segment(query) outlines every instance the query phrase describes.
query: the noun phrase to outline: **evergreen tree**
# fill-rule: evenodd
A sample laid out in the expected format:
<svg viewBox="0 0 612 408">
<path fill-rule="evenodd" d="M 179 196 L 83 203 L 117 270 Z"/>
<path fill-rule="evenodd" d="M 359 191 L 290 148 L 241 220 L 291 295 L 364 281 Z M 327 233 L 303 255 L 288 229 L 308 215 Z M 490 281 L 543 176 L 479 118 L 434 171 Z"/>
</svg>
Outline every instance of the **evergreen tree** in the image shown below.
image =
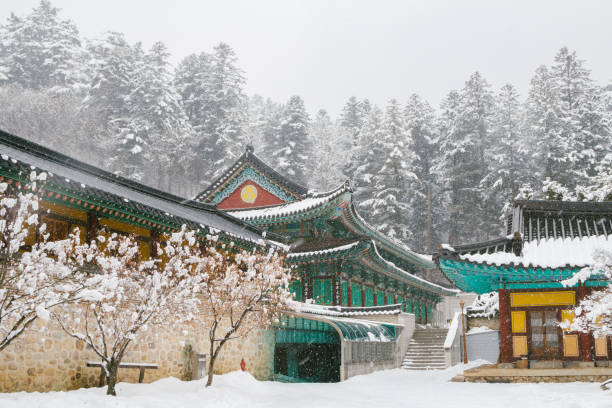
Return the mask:
<svg viewBox="0 0 612 408">
<path fill-rule="evenodd" d="M 497 216 L 499 210 L 485 193 L 481 183 L 489 171 L 485 159 L 485 150 L 490 144 L 490 125 L 493 103 L 493 98 L 487 82 L 477 71 L 469 78 L 461 92 L 452 91 L 443 102 L 442 107 L 440 147 L 440 154 L 436 162 L 436 170 L 439 175 L 440 183 L 447 195 L 449 243 L 488 239 L 490 234 L 498 228 Z"/>
<path fill-rule="evenodd" d="M 137 73 L 137 85 L 128 98 L 130 114 L 130 121 L 127 127 L 130 133 L 144 142 L 142 148 L 147 150 L 143 156 L 150 159 L 146 163 L 148 181 L 161 187 L 167 191 L 179 193 L 174 189 L 184 186 L 173 182 L 178 177 L 184 177 L 191 163 L 193 148 L 193 133 L 186 116 L 180 103 L 180 98 L 173 86 L 170 70 L 169 55 L 166 47 L 163 43 L 159 42 L 153 45 L 151 49 L 144 57 L 144 62 Z"/>
<path fill-rule="evenodd" d="M 326 111 L 322 109 L 316 114 L 311 126 L 311 138 L 313 142 L 313 154 L 311 161 L 313 167 L 311 175 L 309 179 L 312 188 L 324 191 L 338 186 L 343 180 L 342 170 L 347 159 L 346 153 L 348 149 L 349 140 L 346 135 L 343 127 L 335 125 Z"/>
<path fill-rule="evenodd" d="M 521 134 L 522 123 L 522 115 L 518 92 L 512 85 L 506 84 L 501 89 L 496 99 L 494 115 L 492 121 L 491 145 L 486 154 L 490 169 L 482 184 L 484 186 L 487 199 L 494 204 L 497 209 L 503 209 L 502 218 L 507 214 L 508 207 L 518 194 L 521 186 L 526 183 L 531 184 L 533 180 L 529 173 L 529 166 L 526 156 L 527 150 Z"/>
<path fill-rule="evenodd" d="M 245 142 L 254 146 L 257 153 L 265 162 L 272 163 L 273 161 L 272 152 L 269 143 L 273 143 L 273 140 L 277 137 L 280 132 L 281 121 L 284 107 L 268 98 L 264 100 L 260 95 L 255 95 L 249 99 L 249 105 L 247 126 L 245 130 Z"/>
<path fill-rule="evenodd" d="M 129 100 L 139 85 L 139 75 L 142 71 L 144 63 L 144 54 L 139 43 L 131 46 L 120 33 L 109 33 L 105 39 L 91 45 L 90 50 L 96 63 L 93 69 L 94 77 L 84 101 L 84 107 L 97 115 L 103 125 L 99 132 L 93 136 L 96 143 L 108 159 L 105 166 L 118 174 L 138 180 L 142 180 L 144 176 L 144 165 L 149 153 L 147 149 L 148 142 L 138 130 L 145 127 L 140 118 L 133 117 L 133 103 Z"/>
<path fill-rule="evenodd" d="M 413 188 L 408 191 L 408 199 L 410 203 L 411 215 L 407 222 L 413 237 L 409 245 L 414 249 L 423 252 L 433 250 L 433 244 L 440 239 L 434 235 L 437 229 L 434 223 L 442 217 L 440 213 L 441 207 L 439 189 L 432 171 L 434 161 L 438 154 L 437 136 L 435 126 L 435 112 L 428 102 L 414 94 L 409 97 L 404 113 L 407 137 L 410 142 L 415 155 L 415 160 L 412 167 L 419 183 L 413 183 Z M 428 233 L 428 207 L 431 208 L 431 215 L 432 227 Z M 431 235 L 432 247 L 430 247 L 428 240 L 429 232 Z M 428 206 L 428 198 L 431 204 Z"/>
<path fill-rule="evenodd" d="M 0 83 L 21 84 L 24 88 L 37 89 L 51 89 L 57 92 L 74 91 L 80 90 L 88 80 L 85 78 L 84 53 L 76 26 L 69 20 L 60 19 L 58 8 L 53 7 L 48 0 L 41 0 L 38 7 L 34 8 L 30 14 L 22 18 L 12 14 L 5 25 L 0 27 Z"/>
<path fill-rule="evenodd" d="M 529 145 L 533 147 L 529 160 L 539 164 L 538 179 L 542 181 L 546 178 L 557 177 L 564 180 L 569 177 L 565 163 L 569 148 L 569 142 L 562 137 L 559 116 L 557 90 L 552 76 L 548 68 L 542 65 L 538 67 L 534 76 L 531 80 L 528 96 L 525 106 L 526 118 L 525 132 Z"/>
<path fill-rule="evenodd" d="M 417 159 L 414 153 L 412 144 L 407 137 L 402 115 L 401 107 L 396 100 L 391 100 L 386 109 L 382 129 L 382 134 L 384 153 L 382 157 L 383 164 L 378 173 L 373 176 L 373 180 L 376 191 L 370 199 L 364 201 L 363 205 L 371 207 L 373 220 L 377 228 L 388 236 L 406 242 L 411 238 L 411 232 L 407 220 L 413 215 L 408 198 L 414 184 L 418 182 L 417 178 L 413 171 L 413 166 Z"/>
<path fill-rule="evenodd" d="M 346 163 L 342 171 L 346 179 L 353 179 L 356 169 L 360 163 L 357 162 L 359 151 L 359 147 L 360 133 L 364 123 L 365 117 L 371 108 L 367 100 L 362 102 L 358 101 L 356 97 L 351 96 L 343 108 L 340 118 L 340 125 L 344 132 L 347 138 L 347 158 Z"/>
<path fill-rule="evenodd" d="M 306 111 L 302 98 L 298 96 L 292 96 L 286 105 L 281 119 L 280 132 L 268 141 L 268 147 L 275 162 L 275 168 L 280 172 L 287 175 L 290 179 L 303 185 L 307 185 L 307 180 L 306 175 L 308 174 L 309 162 L 312 158 L 312 143 L 309 132 L 310 122 L 309 116 Z"/>
<path fill-rule="evenodd" d="M 237 58 L 230 46 L 221 42 L 214 49 L 212 54 L 189 55 L 180 63 L 176 74 L 175 85 L 183 100 L 185 112 L 188 116 L 190 124 L 197 134 L 198 142 L 196 153 L 196 167 L 202 178 L 202 183 L 206 184 L 222 171 L 240 154 L 246 116 L 247 102 L 243 90 L 245 80 L 242 72 L 236 65 Z"/>
<path fill-rule="evenodd" d="M 374 222 L 374 203 L 370 200 L 376 192 L 376 188 L 374 178 L 380 172 L 386 152 L 383 137 L 383 113 L 378 107 L 373 106 L 365 117 L 362 129 L 360 133 L 359 142 L 355 162 L 357 164 L 354 175 L 352 179 L 352 184 L 354 192 L 354 200 L 358 208 L 361 215 L 370 222 Z"/>
</svg>

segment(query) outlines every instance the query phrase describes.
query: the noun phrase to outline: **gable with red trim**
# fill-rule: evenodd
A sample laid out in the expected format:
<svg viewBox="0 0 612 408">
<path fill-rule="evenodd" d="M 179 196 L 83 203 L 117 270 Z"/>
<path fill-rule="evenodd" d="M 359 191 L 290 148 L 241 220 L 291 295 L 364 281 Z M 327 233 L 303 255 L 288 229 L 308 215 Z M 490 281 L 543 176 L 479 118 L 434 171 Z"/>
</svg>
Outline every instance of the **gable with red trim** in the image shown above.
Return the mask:
<svg viewBox="0 0 612 408">
<path fill-rule="evenodd" d="M 287 203 L 275 195 L 267 191 L 258 184 L 252 181 L 246 181 L 236 189 L 226 198 L 218 203 L 218 208 L 225 210 L 236 209 L 255 208 L 284 204 Z"/>
</svg>

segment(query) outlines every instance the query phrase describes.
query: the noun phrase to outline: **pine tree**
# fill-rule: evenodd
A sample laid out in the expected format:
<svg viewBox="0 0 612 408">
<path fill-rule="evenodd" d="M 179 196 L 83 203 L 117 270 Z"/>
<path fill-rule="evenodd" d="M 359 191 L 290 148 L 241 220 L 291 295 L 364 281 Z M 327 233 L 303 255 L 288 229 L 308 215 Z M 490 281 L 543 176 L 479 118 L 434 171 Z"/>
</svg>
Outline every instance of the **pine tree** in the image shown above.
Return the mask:
<svg viewBox="0 0 612 408">
<path fill-rule="evenodd" d="M 546 66 L 540 66 L 531 80 L 528 96 L 525 106 L 526 120 L 525 132 L 529 145 L 533 146 L 530 161 L 539 164 L 538 179 L 543 180 L 547 178 L 557 177 L 564 180 L 569 177 L 565 163 L 569 146 L 568 141 L 562 137 L 559 117 L 557 89 L 554 83 L 554 79 Z"/>
<path fill-rule="evenodd" d="M 279 134 L 282 116 L 284 108 L 281 104 L 275 102 L 270 99 L 265 99 L 258 95 L 254 95 L 249 100 L 249 104 L 247 125 L 245 131 L 245 142 L 254 146 L 258 156 L 259 156 L 266 162 L 273 163 L 272 151 L 270 145 Z"/>
<path fill-rule="evenodd" d="M 243 90 L 245 80 L 242 71 L 236 66 L 237 58 L 231 47 L 223 42 L 214 47 L 212 55 L 203 53 L 186 57 L 178 66 L 175 78 L 175 84 L 182 99 L 190 124 L 197 134 L 198 141 L 195 166 L 200 175 L 202 184 L 207 184 L 241 153 L 242 149 L 247 103 Z"/>
<path fill-rule="evenodd" d="M 357 161 L 359 152 L 359 147 L 360 133 L 364 123 L 365 117 L 371 108 L 367 100 L 362 102 L 358 101 L 356 97 L 351 96 L 343 108 L 340 118 L 340 125 L 344 132 L 347 138 L 347 159 L 343 171 L 344 177 L 348 179 L 353 179 L 356 169 L 360 165 Z"/>
<path fill-rule="evenodd" d="M 592 152 L 588 151 L 589 138 L 597 136 L 585 134 L 582 129 L 583 121 L 581 117 L 582 106 L 589 97 L 589 92 L 592 87 L 589 71 L 584 68 L 582 60 L 578 59 L 575 52 L 570 52 L 567 47 L 563 47 L 556 55 L 551 70 L 554 82 L 557 99 L 557 107 L 560 124 L 560 137 L 567 141 L 568 147 L 566 154 L 566 171 L 572 176 L 563 178 L 558 176 L 557 180 L 571 189 L 575 188 L 577 184 L 575 179 L 581 165 L 579 163 L 585 160 L 589 161 L 593 158 L 588 157 Z"/>
<path fill-rule="evenodd" d="M 526 183 L 531 185 L 533 180 L 529 173 L 529 164 L 526 159 L 527 148 L 521 134 L 522 124 L 522 115 L 518 92 L 511 84 L 506 84 L 501 89 L 496 99 L 495 108 L 492 123 L 491 144 L 486 154 L 490 169 L 482 184 L 485 189 L 485 193 L 489 201 L 494 203 L 496 208 L 503 209 L 502 218 L 506 215 L 508 206 L 518 194 L 521 186 Z"/>
<path fill-rule="evenodd" d="M 137 73 L 137 85 L 128 98 L 130 113 L 129 131 L 139 139 L 144 141 L 141 147 L 146 150 L 144 157 L 151 158 L 147 162 L 147 181 L 170 192 L 180 192 L 172 189 L 181 187 L 183 183 L 174 183 L 177 177 L 185 177 L 191 162 L 194 142 L 192 130 L 180 102 L 180 97 L 174 88 L 170 71 L 169 56 L 166 46 L 159 42 L 154 44 L 150 50 L 144 57 L 144 62 Z"/>
<path fill-rule="evenodd" d="M 212 176 L 216 176 L 226 168 L 228 164 L 234 161 L 242 151 L 242 142 L 240 138 L 243 134 L 243 128 L 245 120 L 246 99 L 243 93 L 243 89 L 245 80 L 242 71 L 236 66 L 237 58 L 231 47 L 223 42 L 215 47 L 211 60 L 211 66 L 207 81 L 207 86 L 210 98 L 205 108 L 208 113 L 204 125 L 205 139 L 201 142 L 201 146 L 205 146 L 205 150 L 212 153 L 211 157 L 213 161 Z"/>
<path fill-rule="evenodd" d="M 338 186 L 343 180 L 342 170 L 347 159 L 346 153 L 348 149 L 348 140 L 343 127 L 335 125 L 326 111 L 322 109 L 318 112 L 313 121 L 311 127 L 311 138 L 313 142 L 313 155 L 311 159 L 311 163 L 313 167 L 309 179 L 312 188 L 325 191 Z"/>
<path fill-rule="evenodd" d="M 376 193 L 362 204 L 371 206 L 373 220 L 378 229 L 389 237 L 397 239 L 407 243 L 411 236 L 411 232 L 407 220 L 413 215 L 408 198 L 414 184 L 418 182 L 417 178 L 413 171 L 413 166 L 417 159 L 410 141 L 407 137 L 402 115 L 401 107 L 396 100 L 391 100 L 386 109 L 382 129 L 383 146 L 384 151 L 382 168 L 373 177 Z"/>
<path fill-rule="evenodd" d="M 358 208 L 361 215 L 370 222 L 374 222 L 374 207 L 371 199 L 377 190 L 374 181 L 374 176 L 380 172 L 386 154 L 383 136 L 383 112 L 377 107 L 373 105 L 365 117 L 359 140 L 357 152 L 354 157 L 357 165 L 352 180 L 352 184 L 354 192 L 354 201 Z"/>
<path fill-rule="evenodd" d="M 38 7 L 34 8 L 30 14 L 22 18 L 12 14 L 5 25 L 0 27 L 0 84 L 6 83 L 19 84 L 26 88 L 35 89 L 52 89 L 57 92 L 80 91 L 88 80 L 85 78 L 84 53 L 76 26 L 69 20 L 62 20 L 59 15 L 59 9 L 52 6 L 48 0 L 41 0 Z"/>
<path fill-rule="evenodd" d="M 95 113 L 104 126 L 99 133 L 93 136 L 97 146 L 109 158 L 105 164 L 110 170 L 127 177 L 142 180 L 144 176 L 144 166 L 148 152 L 146 148 L 147 140 L 136 130 L 147 127 L 139 118 L 133 118 L 133 103 L 129 100 L 139 85 L 139 75 L 144 64 L 144 54 L 139 43 L 131 46 L 120 33 L 109 33 L 105 39 L 91 45 L 90 50 L 96 62 L 93 69 L 94 75 L 93 79 L 84 102 L 84 108 Z"/>
<path fill-rule="evenodd" d="M 267 147 L 272 152 L 272 156 L 275 162 L 275 168 L 280 172 L 296 182 L 306 185 L 307 181 L 306 175 L 308 174 L 309 162 L 312 158 L 312 143 L 309 132 L 310 122 L 309 116 L 306 111 L 302 98 L 298 96 L 292 96 L 286 105 L 281 120 L 280 132 L 269 141 Z"/>
<path fill-rule="evenodd" d="M 497 217 L 499 211 L 491 200 L 486 197 L 481 183 L 489 171 L 485 159 L 485 151 L 490 144 L 490 125 L 493 103 L 493 98 L 487 82 L 477 71 L 469 78 L 461 92 L 451 91 L 442 104 L 440 147 L 440 154 L 436 162 L 436 171 L 439 176 L 440 184 L 447 195 L 449 243 L 487 239 L 498 227 Z"/>
<path fill-rule="evenodd" d="M 441 207 L 439 189 L 432 171 L 434 161 L 438 154 L 438 144 L 435 126 L 435 112 L 428 102 L 413 94 L 409 99 L 404 112 L 406 132 L 415 155 L 415 159 L 412 168 L 419 183 L 413 183 L 412 189 L 408 193 L 408 198 L 410 202 L 411 214 L 408 220 L 408 225 L 413 237 L 409 245 L 414 249 L 420 251 L 429 251 L 434 249 L 429 247 L 428 234 L 431 233 L 432 245 L 440 239 L 434 235 L 437 228 L 432 228 L 428 233 L 428 198 L 430 202 L 432 223 L 441 218 Z"/>
</svg>

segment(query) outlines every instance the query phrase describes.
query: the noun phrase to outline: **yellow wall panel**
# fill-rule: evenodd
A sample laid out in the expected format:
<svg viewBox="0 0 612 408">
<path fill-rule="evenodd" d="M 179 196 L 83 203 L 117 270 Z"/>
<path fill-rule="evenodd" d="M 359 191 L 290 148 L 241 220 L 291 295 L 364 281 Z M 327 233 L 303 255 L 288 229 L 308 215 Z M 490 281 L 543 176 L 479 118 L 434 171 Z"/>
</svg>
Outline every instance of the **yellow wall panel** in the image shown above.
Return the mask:
<svg viewBox="0 0 612 408">
<path fill-rule="evenodd" d="M 511 313 L 512 333 L 525 333 L 527 329 L 526 326 L 526 315 L 525 311 L 512 311 Z"/>
<path fill-rule="evenodd" d="M 67 206 L 47 201 L 40 201 L 40 208 L 44 210 L 49 210 L 53 214 L 61 215 L 65 217 L 74 219 L 85 222 L 87 221 L 87 212 L 82 210 L 77 209 Z"/>
<path fill-rule="evenodd" d="M 562 310 L 561 313 L 561 322 L 569 324 L 573 323 L 575 317 L 575 313 L 574 310 L 569 309 L 567 310 Z M 563 330 L 566 331 L 568 330 Z"/>
<path fill-rule="evenodd" d="M 148 260 L 150 257 L 150 246 L 149 242 L 142 241 L 138 241 L 139 252 L 141 257 L 141 260 Z"/>
<path fill-rule="evenodd" d="M 104 218 L 100 218 L 99 221 L 102 226 L 106 226 L 111 229 L 129 234 L 132 234 L 144 237 L 150 237 L 150 230 L 146 228 L 140 227 L 113 219 Z"/>
<path fill-rule="evenodd" d="M 566 305 L 575 305 L 575 291 L 555 291 L 553 292 L 516 292 L 510 294 L 510 299 L 511 307 L 522 307 L 543 306 Z"/>
<path fill-rule="evenodd" d="M 528 354 L 527 347 L 527 337 L 525 336 L 514 336 L 512 337 L 513 341 L 513 356 L 516 357 L 526 356 Z"/>
<path fill-rule="evenodd" d="M 563 335 L 563 348 L 565 357 L 579 357 L 578 335 Z"/>
<path fill-rule="evenodd" d="M 605 336 L 595 337 L 595 355 L 598 357 L 607 357 L 608 353 L 607 346 L 607 337 Z"/>
</svg>

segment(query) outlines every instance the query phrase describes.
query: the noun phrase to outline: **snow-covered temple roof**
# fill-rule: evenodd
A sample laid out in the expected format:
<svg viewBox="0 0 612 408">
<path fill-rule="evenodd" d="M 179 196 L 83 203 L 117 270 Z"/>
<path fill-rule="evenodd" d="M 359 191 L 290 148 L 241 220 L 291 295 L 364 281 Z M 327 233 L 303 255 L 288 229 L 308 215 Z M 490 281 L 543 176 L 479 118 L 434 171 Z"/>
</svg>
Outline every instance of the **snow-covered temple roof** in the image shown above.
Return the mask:
<svg viewBox="0 0 612 408">
<path fill-rule="evenodd" d="M 434 258 L 447 278 L 463 290 L 483 293 L 504 285 L 513 285 L 536 284 L 542 287 L 558 287 L 561 281 L 569 278 L 580 269 L 595 263 L 594 255 L 600 250 L 612 251 L 612 202 L 570 202 L 517 200 L 514 205 L 514 209 L 508 220 L 508 237 L 467 245 L 441 245 Z M 586 285 L 599 286 L 606 284 L 595 278 Z"/>
<path fill-rule="evenodd" d="M 164 231 L 172 231 L 185 224 L 194 229 L 223 233 L 235 238 L 253 242 L 263 242 L 263 231 L 243 221 L 234 218 L 210 205 L 191 201 L 141 184 L 105 171 L 16 136 L 0 131 L 0 176 L 19 179 L 24 173 L 33 169 L 48 172 L 50 176 L 45 186 L 45 197 L 56 199 L 69 205 L 75 205 L 96 211 L 101 208 L 113 209 L 104 213 L 108 216 L 113 214 L 123 221 L 137 225 L 148 226 Z M 274 234 L 267 234 L 270 239 L 283 240 Z"/>
</svg>

